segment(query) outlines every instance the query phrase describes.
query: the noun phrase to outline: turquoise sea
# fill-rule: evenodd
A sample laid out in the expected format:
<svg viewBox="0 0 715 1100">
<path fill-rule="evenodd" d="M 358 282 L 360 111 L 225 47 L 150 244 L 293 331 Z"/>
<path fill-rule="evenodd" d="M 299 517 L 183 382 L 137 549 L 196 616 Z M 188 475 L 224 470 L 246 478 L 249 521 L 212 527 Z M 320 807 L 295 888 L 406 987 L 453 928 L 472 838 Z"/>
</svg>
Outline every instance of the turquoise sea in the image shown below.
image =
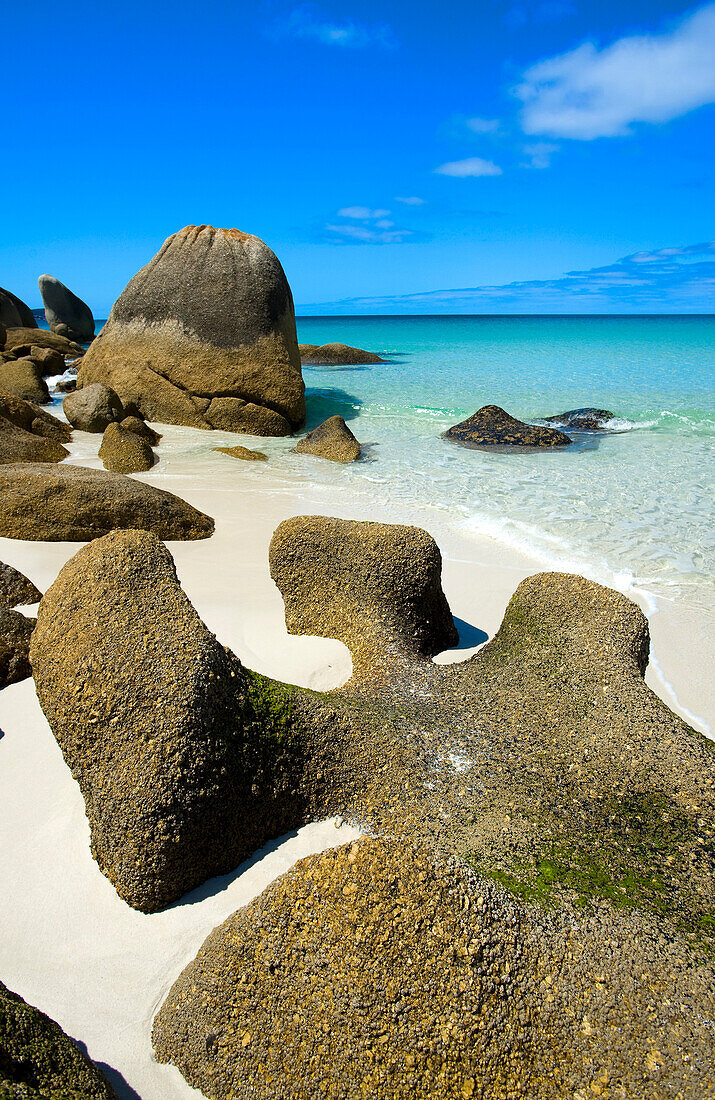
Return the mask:
<svg viewBox="0 0 715 1100">
<path fill-rule="evenodd" d="M 548 567 L 574 570 L 625 589 L 632 584 L 697 602 L 711 597 L 715 542 L 712 520 L 715 425 L 715 317 L 390 316 L 384 317 L 313 317 L 298 320 L 299 341 L 314 343 L 340 341 L 379 352 L 390 361 L 370 367 L 305 368 L 310 427 L 336 411 L 344 416 L 361 442 L 368 445 L 366 460 L 343 469 L 314 459 L 310 479 L 344 485 L 367 506 L 376 501 L 402 519 L 431 516 L 431 530 L 444 526 L 482 534 L 535 555 Z M 485 404 L 498 404 L 519 418 L 530 419 L 581 406 L 599 406 L 615 412 L 618 431 L 553 452 L 487 453 L 461 447 L 440 438 L 443 430 Z M 294 454 L 277 441 L 270 447 L 286 474 L 300 475 Z"/>
</svg>

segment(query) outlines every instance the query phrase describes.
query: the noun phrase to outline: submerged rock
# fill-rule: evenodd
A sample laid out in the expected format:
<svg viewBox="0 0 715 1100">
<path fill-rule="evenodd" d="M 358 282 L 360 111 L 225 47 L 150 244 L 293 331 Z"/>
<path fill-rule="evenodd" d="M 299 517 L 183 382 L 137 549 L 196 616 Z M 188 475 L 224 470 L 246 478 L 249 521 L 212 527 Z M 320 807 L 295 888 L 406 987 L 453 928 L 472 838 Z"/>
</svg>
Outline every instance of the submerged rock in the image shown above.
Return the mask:
<svg viewBox="0 0 715 1100">
<path fill-rule="evenodd" d="M 20 299 L 11 292 L 0 287 L 0 322 L 8 330 L 22 327 L 28 329 L 38 329 L 37 322 L 31 309 Z"/>
<path fill-rule="evenodd" d="M 125 417 L 121 401 L 115 391 L 109 387 L 100 383 L 92 383 L 70 393 L 63 401 L 63 412 L 74 428 L 91 433 L 102 433 L 110 423 L 120 421 Z"/>
<path fill-rule="evenodd" d="M 347 463 L 357 460 L 362 453 L 360 444 L 341 416 L 334 415 L 311 431 L 297 443 L 296 450 L 300 453 L 310 454 L 336 462 Z"/>
<path fill-rule="evenodd" d="M 0 983 L 0 1094 L 10 1100 L 115 1100 L 115 1093 L 96 1065 L 88 1059 L 73 1040 L 69 1038 L 55 1022 Z"/>
<path fill-rule="evenodd" d="M 58 279 L 45 273 L 39 277 L 38 283 L 43 302 L 46 320 L 52 331 L 73 341 L 84 343 L 93 339 L 95 332 L 95 322 L 89 306 L 70 290 Z"/>
<path fill-rule="evenodd" d="M 235 229 L 189 226 L 169 238 L 151 262 L 132 279 L 115 304 L 106 325 L 83 359 L 80 383 L 105 382 L 115 389 L 129 412 L 139 411 L 149 420 L 239 431 L 254 431 L 245 422 L 258 416 L 248 406 L 258 407 L 264 415 L 264 434 L 282 434 L 300 426 L 305 418 L 304 388 L 296 336 L 293 300 L 283 269 L 275 255 L 261 239 Z M 229 407 L 225 399 L 241 402 Z"/>
<path fill-rule="evenodd" d="M 30 580 L 12 566 L 0 562 L 0 608 L 13 608 L 19 605 L 30 605 L 39 601 L 42 594 Z"/>
<path fill-rule="evenodd" d="M 235 458 L 250 461 L 267 461 L 267 456 L 264 452 L 251 450 L 239 445 L 231 447 L 219 447 L 213 449 L 219 452 L 224 453 Z"/>
<path fill-rule="evenodd" d="M 585 431 L 589 432 L 606 430 L 608 422 L 615 418 L 615 414 L 608 410 L 586 407 L 587 408 L 574 409 L 552 416 L 541 418 L 546 424 L 555 424 L 568 431 Z"/>
<path fill-rule="evenodd" d="M 98 453 L 106 470 L 125 474 L 149 470 L 156 463 L 156 458 L 148 441 L 133 431 L 123 429 L 118 423 L 110 423 L 105 429 Z"/>
<path fill-rule="evenodd" d="M 340 343 L 329 343 L 323 345 L 301 344 L 299 348 L 302 362 L 307 365 L 353 365 L 377 363 L 382 363 L 386 361 L 375 353 Z"/>
<path fill-rule="evenodd" d="M 0 689 L 33 675 L 28 656 L 31 636 L 36 622 L 35 618 L 29 618 L 14 610 L 0 607 Z M 0 1075 L 2 1069 L 0 1060 Z"/>
<path fill-rule="evenodd" d="M 155 532 L 159 538 L 186 540 L 207 538 L 213 533 L 214 521 L 178 497 L 155 487 L 122 475 L 73 465 L 52 466 L 27 462 L 0 465 L 0 494 L 3 504 L 0 514 L 0 536 L 38 541 L 84 541 L 96 538 L 118 528 L 130 528 Z"/>
<path fill-rule="evenodd" d="M 3 390 L 23 400 L 38 404 L 48 403 L 50 399 L 49 389 L 44 381 L 41 368 L 30 358 L 23 357 L 10 362 L 6 362 L 0 366 L 0 385 Z"/>
<path fill-rule="evenodd" d="M 497 406 L 490 405 L 483 407 L 467 419 L 448 429 L 444 434 L 444 438 L 477 446 L 498 447 L 529 447 L 538 448 L 570 445 L 571 441 L 567 435 L 555 429 L 530 425 L 516 419 Z"/>
<path fill-rule="evenodd" d="M 70 432 L 67 426 L 36 406 L 0 389 L 0 464 L 23 462 L 61 462 L 69 453 L 62 443 L 69 440 Z"/>
</svg>

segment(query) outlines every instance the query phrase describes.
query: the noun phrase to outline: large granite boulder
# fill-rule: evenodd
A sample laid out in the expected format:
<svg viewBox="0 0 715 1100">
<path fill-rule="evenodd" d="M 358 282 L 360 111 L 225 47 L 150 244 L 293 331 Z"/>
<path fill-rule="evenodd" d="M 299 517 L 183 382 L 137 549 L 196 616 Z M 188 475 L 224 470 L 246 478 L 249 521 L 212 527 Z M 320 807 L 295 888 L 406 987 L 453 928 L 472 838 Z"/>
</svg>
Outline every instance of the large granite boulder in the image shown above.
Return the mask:
<svg viewBox="0 0 715 1100">
<path fill-rule="evenodd" d="M 126 430 L 116 423 L 110 423 L 105 429 L 98 453 L 106 470 L 127 474 L 149 470 L 156 463 L 156 458 L 148 441 L 131 430 Z"/>
<path fill-rule="evenodd" d="M 19 605 L 32 605 L 41 599 L 41 593 L 32 582 L 15 568 L 4 563 L 0 562 L 0 608 L 13 608 Z"/>
<path fill-rule="evenodd" d="M 17 355 L 29 355 L 33 347 L 47 348 L 55 350 L 68 359 L 76 360 L 84 355 L 84 348 L 79 344 L 59 334 L 36 328 L 7 326 L 6 350 L 15 350 Z"/>
<path fill-rule="evenodd" d="M 615 414 L 608 410 L 590 407 L 572 409 L 556 415 L 541 418 L 545 424 L 552 424 L 566 431 L 590 432 L 607 430 L 607 424 L 615 418 Z"/>
<path fill-rule="evenodd" d="M 458 643 L 458 634 L 441 586 L 442 557 L 434 540 L 422 528 L 345 520 L 321 516 L 298 516 L 280 523 L 271 540 L 269 558 L 271 575 L 284 597 L 286 623 L 290 632 L 337 638 L 349 646 L 356 664 L 386 661 L 392 651 L 406 652 L 419 657 L 429 657 Z"/>
<path fill-rule="evenodd" d="M 44 404 L 50 401 L 49 390 L 44 380 L 42 370 L 30 357 L 23 357 L 0 365 L 0 386 L 7 392 L 23 400 L 37 404 Z"/>
<path fill-rule="evenodd" d="M 80 383 L 105 382 L 118 392 L 128 412 L 139 411 L 147 420 L 253 432 L 250 423 L 256 419 L 256 406 L 270 422 L 263 434 L 284 434 L 301 425 L 305 417 L 304 387 L 296 335 L 293 299 L 283 270 L 275 254 L 258 238 L 235 229 L 189 226 L 170 237 L 151 261 L 130 282 L 113 307 L 107 323 L 85 356 L 80 369 Z"/>
<path fill-rule="evenodd" d="M 31 309 L 20 299 L 11 292 L 0 287 L 0 323 L 7 329 L 13 329 L 21 327 L 28 329 L 38 329 L 37 322 Z"/>
<path fill-rule="evenodd" d="M 161 539 L 189 540 L 207 538 L 213 533 L 213 520 L 172 494 L 123 475 L 72 465 L 51 466 L 29 462 L 0 465 L 0 495 L 3 505 L 0 515 L 0 536 L 37 541 L 84 541 L 94 539 L 118 528 L 128 528 L 152 531 Z"/>
<path fill-rule="evenodd" d="M 102 433 L 110 423 L 121 421 L 124 417 L 124 410 L 120 399 L 114 390 L 101 383 L 90 383 L 72 392 L 63 399 L 63 410 L 70 424 L 76 429 L 91 433 Z"/>
<path fill-rule="evenodd" d="M 361 445 L 340 415 L 334 415 L 319 425 L 298 442 L 296 446 L 296 452 L 313 455 L 340 463 L 347 463 L 357 460 L 361 455 Z"/>
<path fill-rule="evenodd" d="M 92 340 L 95 333 L 95 322 L 90 308 L 58 279 L 47 274 L 39 276 L 38 283 L 43 302 L 46 319 L 51 331 L 74 341 L 84 343 Z"/>
<path fill-rule="evenodd" d="M 116 1100 L 115 1093 L 97 1066 L 86 1057 L 77 1044 L 62 1031 L 58 1024 L 0 983 L 0 1095 L 7 1100 Z"/>
<path fill-rule="evenodd" d="M 22 680 L 32 675 L 28 656 L 31 636 L 35 625 L 35 619 L 28 618 L 16 611 L 0 607 L 0 688 Z"/>
<path fill-rule="evenodd" d="M 0 389 L 0 464 L 23 462 L 61 462 L 69 453 L 62 443 L 69 440 L 70 434 L 67 426 L 37 407 Z"/>
<path fill-rule="evenodd" d="M 302 362 L 306 365 L 323 365 L 327 366 L 338 365 L 353 365 L 381 363 L 386 361 L 375 353 L 341 343 L 329 343 L 323 345 L 301 344 L 299 348 Z"/>
<path fill-rule="evenodd" d="M 524 448 L 522 447 L 537 448 L 567 446 L 572 442 L 569 437 L 557 429 L 530 425 L 516 419 L 498 406 L 489 405 L 483 407 L 462 422 L 449 428 L 444 434 L 444 438 L 477 447 Z"/>
</svg>

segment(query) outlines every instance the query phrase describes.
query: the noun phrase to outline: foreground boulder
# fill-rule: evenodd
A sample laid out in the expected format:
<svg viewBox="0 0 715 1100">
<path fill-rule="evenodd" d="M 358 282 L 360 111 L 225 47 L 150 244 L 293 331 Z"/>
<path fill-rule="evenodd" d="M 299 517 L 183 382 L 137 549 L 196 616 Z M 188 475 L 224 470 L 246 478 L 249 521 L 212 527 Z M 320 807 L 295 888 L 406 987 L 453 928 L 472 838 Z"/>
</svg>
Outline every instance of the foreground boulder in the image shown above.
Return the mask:
<svg viewBox="0 0 715 1100">
<path fill-rule="evenodd" d="M 44 380 L 41 368 L 30 357 L 23 357 L 0 365 L 0 385 L 7 392 L 23 400 L 38 404 L 48 403 L 50 399 L 49 390 Z"/>
<path fill-rule="evenodd" d="M 112 308 L 108 322 L 85 356 L 80 370 L 80 383 L 103 382 L 115 389 L 129 412 L 138 411 L 148 420 L 238 431 L 253 431 L 245 423 L 258 415 L 248 405 L 261 409 L 279 430 L 266 430 L 264 434 L 286 434 L 303 423 L 305 416 L 304 388 L 296 335 L 293 299 L 283 270 L 275 254 L 259 238 L 235 229 L 189 226 L 169 238 L 151 262 L 132 279 Z"/>
<path fill-rule="evenodd" d="M 0 515 L 0 536 L 38 541 L 87 541 L 120 527 L 153 531 L 161 539 L 189 540 L 207 538 L 213 533 L 214 521 L 178 497 L 152 486 L 121 475 L 73 465 L 52 466 L 36 463 L 0 464 L 0 495 L 3 505 Z"/>
<path fill-rule="evenodd" d="M 15 350 L 17 355 L 29 355 L 33 347 L 54 349 L 68 359 L 76 359 L 84 356 L 84 348 L 79 344 L 61 335 L 43 330 L 26 326 L 22 327 L 7 327 L 6 349 Z"/>
<path fill-rule="evenodd" d="M 340 463 L 347 463 L 357 460 L 361 455 L 361 446 L 341 416 L 335 415 L 319 425 L 298 442 L 296 449 L 299 453 L 310 454 Z"/>
<path fill-rule="evenodd" d="M 516 419 L 499 407 L 491 405 L 483 407 L 467 419 L 448 429 L 444 434 L 444 438 L 476 446 L 497 447 L 527 447 L 538 448 L 570 445 L 571 441 L 567 435 L 557 429 L 530 425 Z"/>
<path fill-rule="evenodd" d="M 22 327 L 29 329 L 38 329 L 37 322 L 31 309 L 20 299 L 11 292 L 0 287 L 0 322 L 7 330 Z"/>
<path fill-rule="evenodd" d="M 45 273 L 39 277 L 38 283 L 43 302 L 46 319 L 51 331 L 74 341 L 84 343 L 92 340 L 95 333 L 95 322 L 90 308 L 58 279 Z"/>
<path fill-rule="evenodd" d="M 100 1071 L 54 1021 L 0 983 L 0 1094 L 10 1100 L 110 1100 L 116 1100 L 114 1092 Z"/>
<path fill-rule="evenodd" d="M 28 618 L 16 611 L 0 607 L 0 688 L 22 680 L 32 675 L 28 656 L 31 636 L 35 625 L 35 619 Z"/>
<path fill-rule="evenodd" d="M 67 426 L 36 406 L 0 389 L 0 464 L 23 462 L 61 462 L 69 453 L 62 443 L 69 440 L 70 432 Z"/>
<path fill-rule="evenodd" d="M 156 458 L 148 441 L 131 430 L 126 430 L 116 423 L 110 423 L 105 429 L 98 453 L 106 470 L 127 474 L 149 470 L 156 463 Z"/>
<path fill-rule="evenodd" d="M 19 605 L 30 605 L 39 601 L 42 594 L 32 582 L 15 568 L 4 563 L 0 562 L 0 608 L 13 608 Z"/>
<path fill-rule="evenodd" d="M 353 365 L 377 363 L 382 363 L 386 361 L 375 353 L 340 343 L 329 343 L 322 345 L 301 344 L 299 348 L 302 362 L 307 365 Z"/>
<path fill-rule="evenodd" d="M 121 401 L 116 393 L 109 387 L 100 383 L 92 383 L 70 393 L 63 399 L 63 412 L 74 428 L 91 433 L 102 433 L 109 424 L 123 419 L 124 413 Z"/>
<path fill-rule="evenodd" d="M 567 431 L 583 431 L 590 432 L 607 430 L 607 424 L 615 418 L 615 414 L 608 410 L 596 408 L 587 407 L 569 410 L 562 413 L 542 418 L 545 424 L 554 424 Z"/>
</svg>

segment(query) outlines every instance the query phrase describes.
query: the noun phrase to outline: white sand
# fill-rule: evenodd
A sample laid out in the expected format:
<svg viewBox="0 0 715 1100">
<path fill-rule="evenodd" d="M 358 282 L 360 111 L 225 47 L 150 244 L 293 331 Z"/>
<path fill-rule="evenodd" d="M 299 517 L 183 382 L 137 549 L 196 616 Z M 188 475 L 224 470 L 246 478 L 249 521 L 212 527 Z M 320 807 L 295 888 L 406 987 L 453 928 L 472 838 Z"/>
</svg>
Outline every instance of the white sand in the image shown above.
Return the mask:
<svg viewBox="0 0 715 1100">
<path fill-rule="evenodd" d="M 312 825 L 269 845 L 229 877 L 215 879 L 163 913 L 143 916 L 123 903 L 91 859 L 83 801 L 42 714 L 30 680 L 0 691 L 0 944 L 0 980 L 57 1020 L 98 1061 L 111 1067 L 110 1077 L 120 1096 L 162 1100 L 194 1095 L 174 1068 L 156 1065 L 151 1055 L 150 1032 L 153 1015 L 170 986 L 211 929 L 302 856 L 354 838 L 355 832 L 330 822 Z M 284 627 L 282 600 L 268 573 L 268 545 L 273 531 L 282 518 L 312 512 L 355 518 L 391 519 L 388 509 L 376 500 L 369 516 L 360 513 L 344 492 L 331 499 L 305 481 L 276 478 L 269 463 L 244 463 L 213 452 L 212 447 L 237 440 L 225 434 L 168 428 L 158 451 L 162 461 L 145 479 L 173 491 L 216 518 L 216 533 L 209 541 L 169 544 L 186 592 L 209 627 L 251 668 L 287 681 L 319 689 L 339 685 L 350 676 L 351 662 L 345 646 L 334 640 L 290 637 Z M 538 562 L 500 546 L 495 541 L 451 534 L 439 537 L 444 559 L 444 588 L 455 616 L 462 621 L 463 648 L 442 656 L 440 660 L 463 659 L 481 643 L 477 629 L 492 636 L 520 579 L 543 568 Z M 650 615 L 654 658 L 646 678 L 653 689 L 674 709 L 703 728 L 715 711 L 715 700 L 707 694 L 707 620 L 699 609 L 659 601 L 629 591 Z M 28 543 L 0 538 L 0 559 L 23 570 L 44 592 L 79 544 Z M 95 465 L 100 437 L 75 434 L 73 460 Z M 242 439 L 257 449 L 263 441 Z"/>
</svg>

